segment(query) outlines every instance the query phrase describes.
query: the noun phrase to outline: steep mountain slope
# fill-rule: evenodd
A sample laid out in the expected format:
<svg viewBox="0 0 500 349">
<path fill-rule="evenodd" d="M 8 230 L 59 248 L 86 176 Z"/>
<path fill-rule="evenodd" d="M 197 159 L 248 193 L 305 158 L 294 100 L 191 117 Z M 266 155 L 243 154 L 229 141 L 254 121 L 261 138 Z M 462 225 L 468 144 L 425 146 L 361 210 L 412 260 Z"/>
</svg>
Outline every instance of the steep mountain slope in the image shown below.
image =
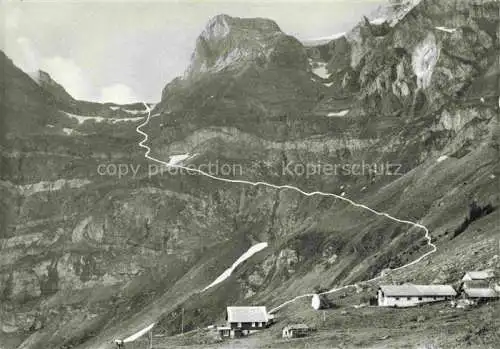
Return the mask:
<svg viewBox="0 0 500 349">
<path fill-rule="evenodd" d="M 117 175 L 101 171 L 99 165 L 113 165 L 108 169 L 117 171 L 118 164 L 147 165 L 136 148 L 137 134 L 134 127 L 142 120 L 144 111 L 134 106 L 110 106 L 75 101 L 58 85 L 45 75 L 45 80 L 38 83 L 22 72 L 2 53 L 1 99 L 2 119 L 0 196 L 1 214 L 0 293 L 1 297 L 0 322 L 2 346 L 15 347 L 24 339 L 37 331 L 58 338 L 54 330 L 70 319 L 86 322 L 78 317 L 95 313 L 87 303 L 95 305 L 104 300 L 109 304 L 110 298 L 116 291 L 117 286 L 131 279 L 145 265 L 150 263 L 146 257 L 128 258 L 137 247 L 124 237 L 133 231 L 132 225 L 124 220 L 135 219 L 127 209 L 123 210 L 118 198 L 112 201 L 108 198 L 113 195 L 140 200 L 140 190 L 134 195 L 135 188 L 119 184 Z M 77 110 L 90 110 L 89 106 L 108 111 L 106 115 L 97 116 L 72 114 Z M 56 347 L 65 343 L 60 338 L 52 344 L 43 337 L 37 345 L 44 347 Z M 91 327 L 100 322 L 92 317 L 87 319 Z M 135 225 L 143 227 L 145 221 L 142 217 Z M 100 216 L 104 206 L 109 216 Z M 104 237 L 103 231 L 114 232 Z M 143 170 L 138 176 L 145 177 Z M 94 296 L 101 293 L 101 298 Z"/>
<path fill-rule="evenodd" d="M 156 120 L 166 128 L 161 133 L 152 121 L 153 154 L 160 159 L 175 149 L 199 154 L 198 163 L 216 158 L 242 162 L 252 169 L 240 177 L 253 180 L 267 180 L 275 184 L 290 183 L 306 189 L 340 193 L 399 218 L 423 222 L 440 238 L 440 249 L 455 243 L 454 232 L 466 217 L 468 204 L 476 200 L 483 206 L 498 206 L 498 81 L 495 77 L 498 43 L 495 24 L 498 20 L 495 4 L 491 2 L 475 5 L 464 2 L 448 3 L 425 1 L 418 4 L 392 28 L 364 22 L 349 35 L 332 43 L 338 50 L 330 62 L 332 86 L 317 83 L 321 100 L 312 108 L 303 108 L 301 117 L 275 121 L 273 130 L 283 130 L 284 139 L 278 131 L 269 137 L 267 121 L 249 125 L 238 119 L 243 113 L 229 114 L 223 122 L 238 129 L 207 127 L 204 123 L 210 112 L 192 118 L 194 132 L 187 131 L 183 142 L 168 132 L 168 125 L 179 116 L 170 109 Z M 376 275 L 385 267 L 397 267 L 426 252 L 422 231 L 398 224 L 330 199 L 308 198 L 278 190 L 272 228 L 256 228 L 273 232 L 275 244 L 263 258 L 261 266 L 250 267 L 235 279 L 249 303 L 265 300 L 269 305 L 311 291 L 314 286 L 326 288 L 345 282 L 363 280 Z M 341 175 L 335 177 L 316 174 L 306 179 L 301 175 L 283 176 L 283 159 L 298 163 L 356 163 L 365 160 L 373 164 L 397 163 L 403 176 L 379 175 L 373 167 L 363 176 Z M 485 260 L 477 261 L 472 254 L 466 258 L 444 254 L 448 268 L 439 272 L 441 280 L 450 281 L 468 266 L 480 267 L 496 253 L 493 245 L 484 254 Z M 191 305 L 194 320 L 213 319 L 228 301 L 220 300 L 217 312 L 209 312 L 203 300 Z M 469 60 L 448 53 L 459 43 L 464 55 L 472 56 Z M 495 210 L 493 216 L 484 222 L 489 233 L 499 216 Z M 182 92 L 167 88 L 163 101 L 169 101 Z M 483 81 L 489 81 L 494 90 L 478 96 Z M 234 291 L 234 283 L 213 291 L 215 295 Z M 457 30 L 452 35 L 435 27 L 455 24 Z M 436 269 L 431 275 L 419 275 L 421 281 L 431 281 L 439 275 Z M 230 102 L 237 103 L 246 98 L 239 92 Z M 211 88 L 209 98 L 217 98 L 217 89 Z M 212 79 L 222 79 L 221 73 L 214 72 Z M 348 115 L 341 116 L 338 110 L 349 109 Z M 318 130 L 310 125 L 323 125 Z M 265 83 L 257 87 L 267 90 Z M 311 55 L 319 51 L 307 50 Z M 315 139 L 322 145 L 314 146 Z M 347 55 L 348 59 L 337 59 Z"/>
<path fill-rule="evenodd" d="M 429 250 L 422 230 L 397 222 L 331 197 L 307 197 L 294 191 L 219 182 L 203 176 L 162 168 L 143 158 L 144 150 L 136 145 L 143 137 L 134 129 L 144 121 L 138 107 L 76 102 L 56 82 L 38 84 L 2 56 L 5 74 L 1 78 L 2 133 L 0 285 L 0 342 L 8 348 L 111 348 L 111 340 L 159 320 L 159 330 L 173 335 L 180 330 L 180 311 L 183 307 L 185 331 L 216 322 L 228 304 L 265 304 L 271 308 L 300 294 L 364 280 L 413 260 Z M 163 161 L 180 154 L 192 155 L 183 163 L 225 178 L 284 184 L 341 195 L 398 218 L 427 225 L 439 250 L 422 263 L 387 275 L 395 280 L 452 282 L 464 269 L 494 266 L 498 233 L 499 138 L 498 115 L 498 32 L 498 3 L 488 2 L 477 4 L 429 0 L 421 2 L 391 27 L 363 22 L 350 34 L 322 48 L 307 49 L 269 20 L 215 16 L 197 40 L 196 50 L 185 75 L 167 84 L 148 124 L 140 128 L 149 135 L 150 155 Z M 228 280 L 204 292 L 200 292 L 251 246 L 260 241 L 270 245 L 241 265 Z M 471 202 L 493 209 L 467 226 L 463 225 Z M 308 59 L 328 61 L 329 77 L 323 79 Z M 453 25 L 453 34 L 434 28 Z M 129 173 L 109 173 L 115 167 Z M 222 171 L 222 164 L 230 164 L 231 171 Z"/>
</svg>

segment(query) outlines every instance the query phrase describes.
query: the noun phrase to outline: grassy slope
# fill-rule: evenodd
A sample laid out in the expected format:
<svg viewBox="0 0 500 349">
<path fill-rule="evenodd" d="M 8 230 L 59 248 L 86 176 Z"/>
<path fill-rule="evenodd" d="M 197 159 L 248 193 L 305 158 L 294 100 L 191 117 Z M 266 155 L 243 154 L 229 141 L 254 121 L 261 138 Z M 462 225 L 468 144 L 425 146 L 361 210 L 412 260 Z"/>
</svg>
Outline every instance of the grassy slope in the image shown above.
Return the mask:
<svg viewBox="0 0 500 349">
<path fill-rule="evenodd" d="M 500 311 L 500 302 L 494 302 L 466 310 L 452 308 L 444 303 L 406 309 L 368 307 L 356 309 L 350 306 L 342 306 L 336 309 L 323 312 L 316 312 L 305 302 L 297 305 L 297 310 L 288 315 L 287 323 L 306 322 L 318 329 L 309 338 L 286 340 L 281 338 L 281 330 L 286 323 L 279 322 L 267 330 L 247 338 L 227 341 L 223 343 L 205 344 L 197 343 L 195 337 L 200 338 L 208 336 L 202 330 L 183 336 L 178 336 L 166 339 L 156 337 L 153 348 L 186 349 L 256 349 L 260 348 L 287 349 L 318 348 L 318 349 L 347 348 L 379 349 L 386 348 L 429 349 L 453 349 L 470 348 L 481 349 L 498 348 L 497 344 L 500 337 L 499 325 L 500 321 L 497 316 Z"/>
</svg>

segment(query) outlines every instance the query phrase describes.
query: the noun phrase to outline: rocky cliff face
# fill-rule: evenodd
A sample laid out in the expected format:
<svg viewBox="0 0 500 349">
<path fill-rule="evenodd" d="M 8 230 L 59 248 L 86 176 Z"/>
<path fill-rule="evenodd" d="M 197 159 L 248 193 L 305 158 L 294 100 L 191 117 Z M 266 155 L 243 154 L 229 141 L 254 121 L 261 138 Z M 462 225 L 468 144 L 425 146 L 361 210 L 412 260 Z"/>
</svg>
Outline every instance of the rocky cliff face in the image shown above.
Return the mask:
<svg viewBox="0 0 500 349">
<path fill-rule="evenodd" d="M 469 88 L 474 81 L 483 81 L 485 71 L 496 71 L 497 62 L 495 58 L 498 48 L 496 8 L 493 2 L 473 2 L 467 1 L 445 2 L 423 1 L 410 4 L 411 10 L 396 22 L 390 20 L 377 22 L 364 20 L 343 38 L 337 39 L 326 45 L 309 49 L 310 56 L 315 54 L 328 61 L 328 68 L 331 74 L 331 80 L 345 88 L 346 82 L 356 81 L 358 85 L 352 85 L 357 92 L 357 98 L 362 102 L 355 104 L 364 120 L 380 121 L 384 118 L 393 122 L 412 123 L 418 119 L 428 121 L 434 118 L 436 123 L 444 106 L 468 93 L 478 88 L 477 82 L 475 88 Z M 441 133 L 442 139 L 435 139 L 437 133 L 432 136 L 434 144 L 444 144 L 449 134 Z M 477 101 L 483 100 L 493 105 L 495 100 L 488 97 L 489 93 L 483 90 L 486 96 L 477 96 Z M 338 60 L 338 56 L 344 54 L 351 59 L 347 61 Z M 340 93 L 331 87 L 331 94 L 335 95 Z M 487 116 L 484 120 L 492 120 Z M 325 100 L 328 106 L 329 100 Z"/>
<path fill-rule="evenodd" d="M 296 192 L 218 182 L 202 176 L 163 169 L 144 159 L 135 128 L 145 120 L 140 107 L 89 103 L 70 99 L 59 85 L 47 78 L 39 85 L 2 55 L 5 74 L 0 77 L 2 115 L 0 199 L 0 342 L 10 348 L 105 348 L 112 337 L 124 335 L 156 319 L 173 334 L 179 330 L 179 308 L 185 308 L 185 330 L 215 322 L 228 304 L 263 303 L 270 307 L 300 294 L 368 278 L 417 258 L 428 250 L 421 231 L 333 198 L 304 196 Z M 297 40 L 282 33 L 274 22 L 262 19 L 242 19 L 221 15 L 212 19 L 198 39 L 193 58 L 185 76 L 168 83 L 144 130 L 149 136 L 150 155 L 166 162 L 173 155 L 190 154 L 184 164 L 213 172 L 205 165 L 218 162 L 216 176 L 299 186 L 305 190 L 321 190 L 349 198 L 402 219 L 418 221 L 429 227 L 439 251 L 429 259 L 435 267 L 416 266 L 405 275 L 393 274 L 395 278 L 443 279 L 469 268 L 492 262 L 494 249 L 496 210 L 471 224 L 465 231 L 457 230 L 468 214 L 468 204 L 473 197 L 481 206 L 498 207 L 498 63 L 494 56 L 498 51 L 498 4 L 491 2 L 475 3 L 428 1 L 419 2 L 390 26 L 363 21 L 352 33 L 325 46 L 305 49 Z M 204 293 L 199 293 L 254 243 L 266 241 L 270 246 L 239 267 L 230 279 Z M 328 69 L 326 77 L 319 76 L 318 61 Z M 221 164 L 231 165 L 234 171 L 222 172 Z M 466 246 L 472 253 L 459 253 Z"/>
<path fill-rule="evenodd" d="M 275 22 L 267 19 L 259 18 L 248 19 L 242 18 L 234 18 L 227 15 L 218 15 L 211 19 L 204 30 L 197 39 L 195 51 L 192 56 L 191 63 L 186 72 L 187 78 L 192 78 L 201 73 L 210 72 L 216 72 L 226 69 L 241 69 L 247 64 L 254 64 L 261 65 L 273 64 L 306 69 L 306 56 L 302 46 L 296 39 L 283 33 Z"/>
<path fill-rule="evenodd" d="M 17 346 L 22 338 L 26 338 L 38 330 L 46 334 L 70 320 L 95 322 L 102 299 L 96 298 L 95 310 L 81 302 L 88 297 L 83 294 L 95 290 L 97 294 L 102 293 L 107 303 L 120 287 L 136 277 L 149 263 L 154 249 L 147 248 L 142 253 L 130 252 L 138 248 L 132 241 L 126 242 L 125 236 L 135 229 L 123 220 L 131 219 L 140 230 L 146 225 L 147 217 L 134 220 L 134 205 L 122 208 L 118 198 L 110 207 L 106 195 L 131 197 L 123 187 L 112 194 L 108 191 L 115 187 L 117 177 L 98 170 L 99 165 L 108 166 L 113 171 L 118 164 L 141 163 L 142 155 L 134 151 L 135 127 L 142 119 L 143 111 L 134 106 L 116 106 L 74 101 L 61 87 L 45 74 L 35 81 L 15 67 L 2 53 L 3 74 L 0 79 L 2 90 L 1 166 L 0 190 L 1 194 L 0 255 L 0 324 L 2 345 Z M 47 343 L 39 333 L 32 339 L 36 345 L 53 347 L 64 344 L 57 332 L 55 341 Z M 170 195 L 164 192 L 144 194 L 138 189 L 134 198 L 140 200 L 141 195 Z M 88 110 L 88 114 L 73 114 L 79 109 Z M 107 111 L 98 116 L 91 115 L 98 110 Z"/>
</svg>

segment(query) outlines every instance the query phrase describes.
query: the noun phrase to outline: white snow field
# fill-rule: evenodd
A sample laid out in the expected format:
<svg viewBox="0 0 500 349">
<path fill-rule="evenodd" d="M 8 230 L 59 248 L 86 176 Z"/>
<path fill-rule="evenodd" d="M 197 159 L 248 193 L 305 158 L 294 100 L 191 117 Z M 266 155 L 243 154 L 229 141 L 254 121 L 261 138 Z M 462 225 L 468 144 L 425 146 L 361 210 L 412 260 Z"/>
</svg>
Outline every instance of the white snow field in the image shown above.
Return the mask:
<svg viewBox="0 0 500 349">
<path fill-rule="evenodd" d="M 251 247 L 232 264 L 232 266 L 227 269 L 219 276 L 209 285 L 202 290 L 205 291 L 210 288 L 222 282 L 228 278 L 236 268 L 239 265 L 251 257 L 256 253 L 264 249 L 268 246 L 268 242 L 262 242 L 264 243 L 259 243 Z"/>
</svg>

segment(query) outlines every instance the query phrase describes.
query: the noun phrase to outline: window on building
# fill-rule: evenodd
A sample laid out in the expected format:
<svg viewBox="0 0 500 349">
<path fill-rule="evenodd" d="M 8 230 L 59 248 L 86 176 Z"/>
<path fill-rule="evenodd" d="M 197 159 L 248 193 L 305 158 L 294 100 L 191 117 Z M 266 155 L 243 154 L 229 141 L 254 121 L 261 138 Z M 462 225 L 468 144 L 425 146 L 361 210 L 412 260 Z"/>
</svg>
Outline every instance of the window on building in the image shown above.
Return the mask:
<svg viewBox="0 0 500 349">
<path fill-rule="evenodd" d="M 437 297 L 435 296 L 432 298 L 435 300 L 437 300 Z"/>
<path fill-rule="evenodd" d="M 400 298 L 399 297 L 395 297 L 395 300 L 399 300 Z"/>
<path fill-rule="evenodd" d="M 412 297 L 407 297 L 407 300 L 411 300 Z"/>
<path fill-rule="evenodd" d="M 418 297 L 418 300 L 421 301 L 424 299 L 422 297 Z"/>
</svg>

